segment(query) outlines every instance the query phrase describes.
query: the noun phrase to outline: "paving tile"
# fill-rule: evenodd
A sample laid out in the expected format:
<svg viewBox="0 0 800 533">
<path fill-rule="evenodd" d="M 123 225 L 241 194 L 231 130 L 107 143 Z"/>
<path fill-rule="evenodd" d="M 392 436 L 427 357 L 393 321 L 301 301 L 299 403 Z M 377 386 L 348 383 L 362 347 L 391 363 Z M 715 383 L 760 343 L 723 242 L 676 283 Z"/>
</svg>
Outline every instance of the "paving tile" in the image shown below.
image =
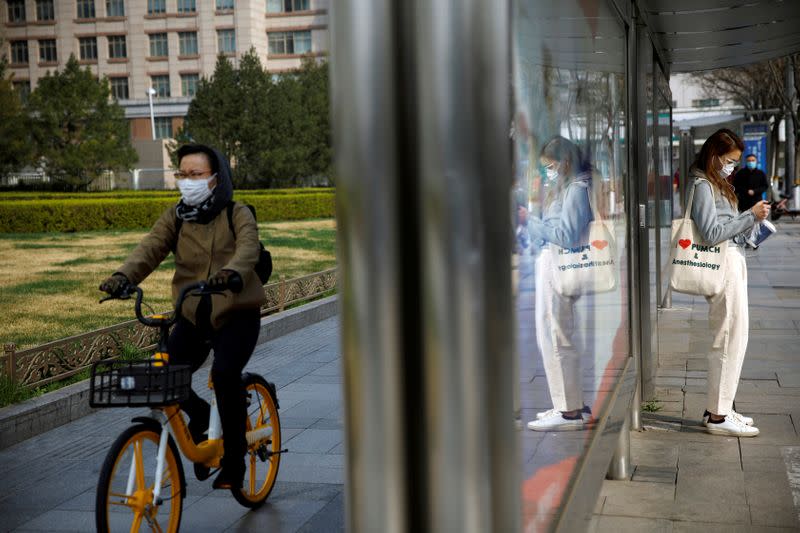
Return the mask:
<svg viewBox="0 0 800 533">
<path fill-rule="evenodd" d="M 678 445 L 678 467 L 682 470 L 686 468 L 693 469 L 698 466 L 702 467 L 710 465 L 717 465 L 724 464 L 724 467 L 734 466 L 736 469 L 740 469 L 741 458 L 738 439 L 734 438 L 716 437 L 719 440 L 706 442 L 695 442 L 691 441 L 683 442 Z"/>
<path fill-rule="evenodd" d="M 774 507 L 786 509 L 792 511 L 794 507 L 794 503 L 792 494 L 787 477 L 786 472 L 754 472 L 748 471 L 744 473 L 747 502 L 751 507 Z"/>
<path fill-rule="evenodd" d="M 677 471 L 677 467 L 653 467 L 641 465 L 637 465 L 635 469 L 631 480 L 635 482 L 668 483 L 667 484 L 675 485 Z"/>
<path fill-rule="evenodd" d="M 633 433 L 631 440 L 631 454 L 633 464 L 654 467 L 676 467 L 678 462 L 678 443 L 666 442 L 659 439 L 636 438 L 639 434 Z"/>
<path fill-rule="evenodd" d="M 259 531 L 292 532 L 297 531 L 316 514 L 328 504 L 323 501 L 293 500 L 285 500 L 280 502 L 280 506 L 272 506 L 268 504 L 251 513 L 247 514 L 225 531 L 230 532 L 254 532 Z"/>
<path fill-rule="evenodd" d="M 748 522 L 744 524 L 718 523 L 674 520 L 673 523 L 673 533 L 773 533 L 789 533 L 790 530 L 785 528 L 761 527 L 755 528 Z"/>
<path fill-rule="evenodd" d="M 598 517 L 595 530 L 599 533 L 604 532 L 627 533 L 639 533 L 643 532 L 654 533 L 671 533 L 674 531 L 670 520 L 658 518 L 652 518 L 621 516 L 611 516 L 605 515 Z"/>
<path fill-rule="evenodd" d="M 618 515 L 654 518 L 667 518 L 671 516 L 674 503 L 674 486 L 661 483 L 646 483 L 627 481 L 604 481 L 600 494 L 606 498 L 603 510 L 603 515 Z"/>
<path fill-rule="evenodd" d="M 344 495 L 340 493 L 301 527 L 298 531 L 302 533 L 315 533 L 328 532 L 333 533 L 345 531 L 344 516 Z"/>
<path fill-rule="evenodd" d="M 295 453 L 326 453 L 343 441 L 343 431 L 335 430 L 311 429 L 306 429 L 290 439 L 284 441 L 284 445 Z"/>
<path fill-rule="evenodd" d="M 780 387 L 792 388 L 796 388 L 800 387 L 800 371 L 795 370 L 789 371 L 782 371 L 777 371 L 777 379 Z"/>
<path fill-rule="evenodd" d="M 791 528 L 795 531 L 800 530 L 800 521 L 796 510 L 790 507 L 782 506 L 758 505 L 750 505 L 750 515 L 753 526 L 771 526 Z"/>
<path fill-rule="evenodd" d="M 59 510 L 50 510 L 27 522 L 15 531 L 59 531 L 80 532 L 91 531 L 95 529 L 95 522 L 94 513 L 88 513 L 79 511 Z"/>
<path fill-rule="evenodd" d="M 718 508 L 721 506 L 733 512 L 746 505 L 746 497 L 744 483 L 744 474 L 737 464 L 713 463 L 701 465 L 695 465 L 688 468 L 680 468 L 680 458 L 675 495 L 678 510 L 685 506 L 689 508 L 701 508 L 705 506 Z"/>
</svg>

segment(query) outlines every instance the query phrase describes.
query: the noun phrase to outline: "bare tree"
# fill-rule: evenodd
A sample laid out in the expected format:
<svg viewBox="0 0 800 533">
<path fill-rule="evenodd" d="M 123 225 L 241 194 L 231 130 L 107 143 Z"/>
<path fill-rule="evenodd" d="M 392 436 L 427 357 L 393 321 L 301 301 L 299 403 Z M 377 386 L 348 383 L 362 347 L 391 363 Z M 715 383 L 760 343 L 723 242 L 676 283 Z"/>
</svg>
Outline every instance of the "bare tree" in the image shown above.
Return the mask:
<svg viewBox="0 0 800 533">
<path fill-rule="evenodd" d="M 693 80 L 699 84 L 707 97 L 726 98 L 745 108 L 754 120 L 770 121 L 773 134 L 773 140 L 777 142 L 777 126 L 786 112 L 792 116 L 795 142 L 795 168 L 798 168 L 800 152 L 800 102 L 795 91 L 794 97 L 790 98 L 786 93 L 785 72 L 787 62 L 791 62 L 794 68 L 795 87 L 800 87 L 800 54 L 795 54 L 790 56 L 739 67 L 697 72 L 692 75 Z"/>
</svg>

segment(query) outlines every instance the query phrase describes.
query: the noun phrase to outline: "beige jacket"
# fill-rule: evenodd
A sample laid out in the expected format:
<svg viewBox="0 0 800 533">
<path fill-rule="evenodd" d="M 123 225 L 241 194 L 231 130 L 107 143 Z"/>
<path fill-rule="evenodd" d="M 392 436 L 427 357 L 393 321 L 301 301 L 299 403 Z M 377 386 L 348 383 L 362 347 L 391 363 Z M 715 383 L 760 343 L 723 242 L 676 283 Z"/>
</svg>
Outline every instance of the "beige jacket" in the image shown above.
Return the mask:
<svg viewBox="0 0 800 533">
<path fill-rule="evenodd" d="M 182 224 L 175 257 L 175 271 L 172 282 L 172 296 L 174 305 L 181 287 L 189 283 L 204 280 L 221 269 L 235 270 L 242 278 L 244 283 L 243 290 L 237 294 L 227 291 L 212 296 L 211 324 L 216 330 L 227 321 L 232 311 L 258 308 L 266 302 L 264 288 L 253 269 L 258 259 L 260 248 L 256 222 L 249 208 L 236 202 L 232 215 L 236 239 L 229 226 L 226 209 L 222 210 L 215 219 L 204 225 L 186 221 Z M 175 241 L 176 218 L 175 207 L 171 206 L 164 211 L 151 230 L 118 270 L 125 275 L 132 283 L 137 284 L 146 278 L 169 254 Z M 196 311 L 200 298 L 191 296 L 184 302 L 182 313 L 191 323 L 196 323 Z"/>
</svg>

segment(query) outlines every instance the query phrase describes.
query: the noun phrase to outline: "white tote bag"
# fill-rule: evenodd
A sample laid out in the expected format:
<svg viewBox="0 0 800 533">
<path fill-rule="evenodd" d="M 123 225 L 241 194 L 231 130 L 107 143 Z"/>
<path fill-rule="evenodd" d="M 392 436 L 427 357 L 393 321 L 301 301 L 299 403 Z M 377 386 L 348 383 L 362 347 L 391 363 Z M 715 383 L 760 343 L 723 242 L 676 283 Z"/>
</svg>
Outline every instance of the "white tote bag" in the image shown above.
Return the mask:
<svg viewBox="0 0 800 533">
<path fill-rule="evenodd" d="M 595 208 L 589 190 L 589 201 L 594 221 L 589 223 L 588 234 L 581 243 L 574 247 L 566 248 L 551 243 L 550 248 L 554 270 L 553 283 L 554 291 L 563 296 L 575 296 L 612 291 L 617 287 L 618 275 L 616 245 L 612 225 L 607 221 L 603 220 Z"/>
<path fill-rule="evenodd" d="M 728 244 L 727 240 L 715 245 L 709 246 L 704 241 L 691 217 L 693 198 L 697 181 L 691 189 L 685 212 L 684 217 L 672 221 L 671 238 L 670 271 L 670 286 L 672 290 L 682 293 L 704 296 L 713 296 L 720 293 L 724 286 L 726 255 Z"/>
</svg>

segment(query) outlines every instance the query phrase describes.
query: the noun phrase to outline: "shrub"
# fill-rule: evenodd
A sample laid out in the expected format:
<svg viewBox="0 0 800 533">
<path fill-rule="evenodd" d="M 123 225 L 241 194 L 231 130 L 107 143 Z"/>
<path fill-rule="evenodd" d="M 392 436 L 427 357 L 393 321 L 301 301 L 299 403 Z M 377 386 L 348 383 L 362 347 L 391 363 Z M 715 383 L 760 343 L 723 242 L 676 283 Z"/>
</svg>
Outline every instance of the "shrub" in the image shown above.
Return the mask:
<svg viewBox="0 0 800 533">
<path fill-rule="evenodd" d="M 166 208 L 176 203 L 177 197 L 174 191 L 151 193 L 116 194 L 105 197 L 90 193 L 79 195 L 57 195 L 53 198 L 24 199 L 1 197 L 0 202 L 0 233 L 66 232 L 149 228 Z M 332 189 L 306 189 L 294 191 L 257 191 L 237 192 L 233 199 L 254 205 L 260 222 L 317 218 L 326 218 L 334 216 L 334 195 Z"/>
</svg>

